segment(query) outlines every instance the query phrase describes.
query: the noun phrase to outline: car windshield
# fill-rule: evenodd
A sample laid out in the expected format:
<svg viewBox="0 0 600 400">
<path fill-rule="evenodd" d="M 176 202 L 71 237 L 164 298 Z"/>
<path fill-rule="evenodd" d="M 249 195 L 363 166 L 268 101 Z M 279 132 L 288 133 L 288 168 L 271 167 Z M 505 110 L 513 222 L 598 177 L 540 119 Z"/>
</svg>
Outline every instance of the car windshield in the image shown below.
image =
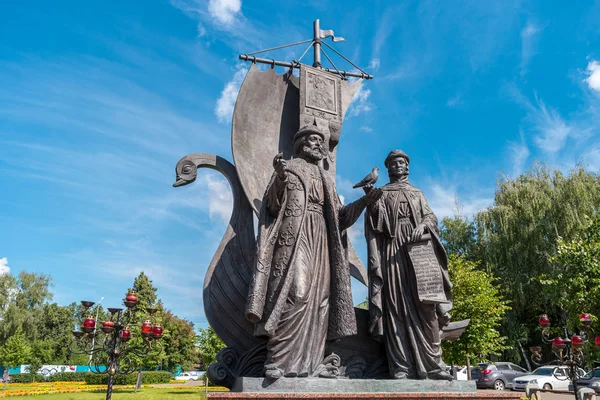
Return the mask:
<svg viewBox="0 0 600 400">
<path fill-rule="evenodd" d="M 585 379 L 589 379 L 593 377 L 600 377 L 600 369 L 595 369 L 586 373 L 583 377 Z"/>
<path fill-rule="evenodd" d="M 552 376 L 553 370 L 553 368 L 537 368 L 533 373 L 533 375 Z"/>
</svg>

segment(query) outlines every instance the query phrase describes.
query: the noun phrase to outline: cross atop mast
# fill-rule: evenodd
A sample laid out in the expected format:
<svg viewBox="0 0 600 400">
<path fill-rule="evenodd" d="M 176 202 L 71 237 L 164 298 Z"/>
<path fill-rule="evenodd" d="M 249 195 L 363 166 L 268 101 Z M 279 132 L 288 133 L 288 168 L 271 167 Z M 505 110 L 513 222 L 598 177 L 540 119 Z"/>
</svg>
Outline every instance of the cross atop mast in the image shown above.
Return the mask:
<svg viewBox="0 0 600 400">
<path fill-rule="evenodd" d="M 324 39 L 331 37 L 333 42 L 340 42 L 346 40 L 341 37 L 336 37 L 333 30 L 324 30 L 320 29 L 320 20 L 318 19 L 313 22 L 313 39 L 306 40 L 276 47 L 239 55 L 240 60 L 271 65 L 273 67 L 278 66 L 292 68 L 299 68 L 301 59 L 305 56 L 309 49 L 313 47 L 314 60 L 313 61 L 313 67 L 338 75 L 343 79 L 347 79 L 349 77 L 353 77 L 372 80 L 373 76 L 367 73 L 323 40 Z M 273 59 L 260 58 L 255 56 L 257 54 L 307 43 L 311 43 L 298 60 L 293 60 L 292 62 L 280 61 Z M 339 70 L 324 50 L 322 45 L 330 49 L 360 72 L 351 72 L 343 70 Z M 322 53 L 333 68 L 323 68 L 321 57 Z"/>
</svg>

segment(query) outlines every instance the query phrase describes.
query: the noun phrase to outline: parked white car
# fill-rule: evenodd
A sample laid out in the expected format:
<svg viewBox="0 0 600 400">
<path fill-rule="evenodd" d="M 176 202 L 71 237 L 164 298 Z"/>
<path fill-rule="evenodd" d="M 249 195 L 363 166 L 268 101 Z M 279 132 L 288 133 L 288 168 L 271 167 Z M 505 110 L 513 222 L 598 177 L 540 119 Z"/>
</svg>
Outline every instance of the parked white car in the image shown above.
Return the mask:
<svg viewBox="0 0 600 400">
<path fill-rule="evenodd" d="M 198 380 L 201 377 L 195 374 L 192 374 L 188 372 L 184 372 L 179 375 L 174 377 L 175 380 L 182 381 Z"/>
<path fill-rule="evenodd" d="M 456 374 L 456 380 L 468 380 L 467 377 L 467 367 L 461 366 L 455 366 Z"/>
<path fill-rule="evenodd" d="M 522 376 L 515 378 L 512 382 L 512 390 L 525 391 L 527 384 L 531 387 L 549 390 L 567 390 L 570 382 L 569 375 L 569 367 L 563 365 L 563 366 L 550 365 L 537 368 L 532 374 Z M 578 368 L 577 372 L 579 376 L 585 375 L 585 371 L 580 368 Z"/>
</svg>

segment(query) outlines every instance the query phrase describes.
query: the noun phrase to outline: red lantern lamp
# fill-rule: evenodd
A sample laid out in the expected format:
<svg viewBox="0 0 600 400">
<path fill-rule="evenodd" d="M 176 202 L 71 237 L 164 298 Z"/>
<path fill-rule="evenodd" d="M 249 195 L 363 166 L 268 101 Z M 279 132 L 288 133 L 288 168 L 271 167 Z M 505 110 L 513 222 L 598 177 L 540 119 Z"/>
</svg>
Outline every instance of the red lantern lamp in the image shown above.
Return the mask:
<svg viewBox="0 0 600 400">
<path fill-rule="evenodd" d="M 136 292 L 132 290 L 129 290 L 125 298 L 124 303 L 128 308 L 133 308 L 137 304 L 138 298 Z"/>
<path fill-rule="evenodd" d="M 102 324 L 102 331 L 107 334 L 113 331 L 114 327 L 114 322 L 112 321 L 103 321 Z"/>
<path fill-rule="evenodd" d="M 95 320 L 92 316 L 88 316 L 90 317 L 85 318 L 83 322 L 82 329 L 85 333 L 90 333 L 94 331 L 95 327 Z"/>
<path fill-rule="evenodd" d="M 149 320 L 145 320 L 142 325 L 141 328 L 141 332 L 144 337 L 147 337 L 152 335 L 153 333 L 153 329 L 152 322 Z"/>
<path fill-rule="evenodd" d="M 584 342 L 581 336 L 575 335 L 573 337 L 572 335 L 571 341 L 574 348 L 578 349 L 582 347 L 584 343 Z"/>
<path fill-rule="evenodd" d="M 121 330 L 120 335 L 121 339 L 123 342 L 127 342 L 131 337 L 131 332 L 128 327 L 126 327 Z"/>
<path fill-rule="evenodd" d="M 587 326 L 591 325 L 592 320 L 591 319 L 590 314 L 586 313 L 582 313 L 581 315 L 580 313 L 579 319 L 582 325 Z"/>
<path fill-rule="evenodd" d="M 163 328 L 158 324 L 152 328 L 152 334 L 155 339 L 160 339 L 163 333 Z"/>
<path fill-rule="evenodd" d="M 565 347 L 565 343 L 563 338 L 559 337 L 555 337 L 553 340 L 552 345 L 553 348 L 560 349 L 564 349 Z"/>
<path fill-rule="evenodd" d="M 545 328 L 549 326 L 550 325 L 550 321 L 547 315 L 548 314 L 542 314 L 539 319 L 539 323 L 542 328 Z"/>
<path fill-rule="evenodd" d="M 600 336 L 596 336 L 595 339 L 595 343 L 596 345 L 600 346 Z"/>
</svg>

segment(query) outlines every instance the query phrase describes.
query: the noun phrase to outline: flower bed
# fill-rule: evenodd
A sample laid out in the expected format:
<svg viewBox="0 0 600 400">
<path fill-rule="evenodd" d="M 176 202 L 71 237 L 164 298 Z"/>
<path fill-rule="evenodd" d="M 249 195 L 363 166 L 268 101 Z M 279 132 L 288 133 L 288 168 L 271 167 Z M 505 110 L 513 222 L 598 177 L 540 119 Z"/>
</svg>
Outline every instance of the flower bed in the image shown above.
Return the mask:
<svg viewBox="0 0 600 400">
<path fill-rule="evenodd" d="M 36 383 L 14 384 L 8 384 L 4 391 L 0 385 L 0 398 L 6 397 L 25 396 L 36 396 L 48 394 L 87 392 L 102 392 L 106 391 L 106 385 L 89 385 L 82 382 L 34 382 Z M 201 393 L 207 389 L 203 386 L 193 386 L 177 384 L 168 385 L 168 389 L 194 390 Z M 129 390 L 134 389 L 135 385 L 120 385 L 113 387 L 115 392 L 122 390 Z M 215 386 L 216 387 L 209 387 L 207 391 L 228 391 L 227 388 Z M 158 386 L 150 384 L 144 384 L 141 388 L 152 388 Z M 160 388 L 165 388 L 162 384 Z"/>
<path fill-rule="evenodd" d="M 8 384 L 5 390 L 0 389 L 0 397 L 27 396 L 33 396 L 46 394 L 63 393 L 88 392 L 95 391 L 102 391 L 106 390 L 106 385 L 87 385 L 82 382 L 35 382 L 37 383 L 21 384 Z"/>
</svg>

